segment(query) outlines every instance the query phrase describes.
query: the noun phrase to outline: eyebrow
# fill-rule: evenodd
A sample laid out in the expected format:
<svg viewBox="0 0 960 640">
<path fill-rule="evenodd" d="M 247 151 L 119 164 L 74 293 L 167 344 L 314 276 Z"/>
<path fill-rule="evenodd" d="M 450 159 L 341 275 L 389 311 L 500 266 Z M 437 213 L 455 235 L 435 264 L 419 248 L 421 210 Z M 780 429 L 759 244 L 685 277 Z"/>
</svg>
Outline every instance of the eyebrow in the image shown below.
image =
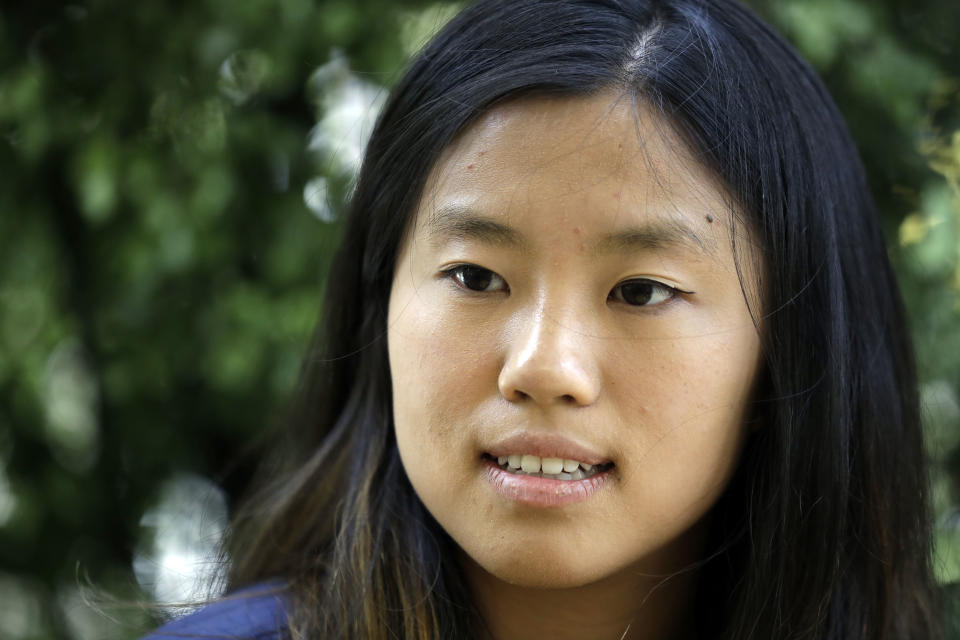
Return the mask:
<svg viewBox="0 0 960 640">
<path fill-rule="evenodd" d="M 604 236 L 597 244 L 596 249 L 597 254 L 624 253 L 640 250 L 659 250 L 676 247 L 697 253 L 712 254 L 713 244 L 707 242 L 689 226 L 680 220 L 648 222 L 640 226 L 627 228 Z"/>
<path fill-rule="evenodd" d="M 429 237 L 434 241 L 461 240 L 472 240 L 494 245 L 504 245 L 521 248 L 526 244 L 522 234 L 513 228 L 481 215 L 468 206 L 453 204 L 440 207 L 430 215 L 425 225 Z"/>
<path fill-rule="evenodd" d="M 695 230 L 679 219 L 651 221 L 619 230 L 605 235 L 596 242 L 593 248 L 594 254 L 627 253 L 643 250 L 661 250 L 671 248 L 678 248 L 702 254 L 713 254 L 714 243 L 705 241 Z M 451 240 L 470 240 L 492 245 L 507 246 L 522 249 L 527 249 L 527 241 L 521 232 L 509 226 L 483 215 L 466 205 L 452 204 L 442 206 L 431 213 L 424 225 L 427 235 L 432 241 L 440 243 Z"/>
</svg>

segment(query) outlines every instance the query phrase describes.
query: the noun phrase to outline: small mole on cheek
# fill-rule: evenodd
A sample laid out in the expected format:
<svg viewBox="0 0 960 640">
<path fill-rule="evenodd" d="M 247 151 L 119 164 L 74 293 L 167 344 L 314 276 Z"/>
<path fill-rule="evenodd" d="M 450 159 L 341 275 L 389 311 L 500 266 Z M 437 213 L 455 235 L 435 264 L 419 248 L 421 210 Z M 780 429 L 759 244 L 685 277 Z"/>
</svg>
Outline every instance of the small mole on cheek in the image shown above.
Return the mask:
<svg viewBox="0 0 960 640">
<path fill-rule="evenodd" d="M 710 215 L 708 214 L 705 216 L 708 223 L 712 223 L 713 221 L 713 217 Z"/>
<path fill-rule="evenodd" d="M 582 232 L 581 231 L 579 227 L 574 227 L 572 230 L 573 233 L 577 235 L 578 235 Z"/>
</svg>

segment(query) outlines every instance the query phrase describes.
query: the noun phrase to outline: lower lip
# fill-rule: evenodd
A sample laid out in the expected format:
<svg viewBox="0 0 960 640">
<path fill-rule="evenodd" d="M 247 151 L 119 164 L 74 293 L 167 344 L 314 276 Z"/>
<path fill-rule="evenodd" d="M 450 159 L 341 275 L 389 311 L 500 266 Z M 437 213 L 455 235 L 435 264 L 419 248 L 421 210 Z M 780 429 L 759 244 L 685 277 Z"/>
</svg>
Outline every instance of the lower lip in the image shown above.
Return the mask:
<svg viewBox="0 0 960 640">
<path fill-rule="evenodd" d="M 495 491 L 505 498 L 517 503 L 534 507 L 559 507 L 586 501 L 599 492 L 606 484 L 609 478 L 609 470 L 598 473 L 590 477 L 579 480 L 561 480 L 511 473 L 502 469 L 492 460 L 484 458 L 486 476 Z"/>
</svg>

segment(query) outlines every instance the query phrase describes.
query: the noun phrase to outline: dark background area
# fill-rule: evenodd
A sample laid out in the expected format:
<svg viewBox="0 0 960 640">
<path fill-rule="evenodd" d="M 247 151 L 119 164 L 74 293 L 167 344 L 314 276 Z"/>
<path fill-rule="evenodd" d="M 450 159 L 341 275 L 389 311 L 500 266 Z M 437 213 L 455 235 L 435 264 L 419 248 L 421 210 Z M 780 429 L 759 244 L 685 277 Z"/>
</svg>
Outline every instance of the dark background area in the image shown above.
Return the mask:
<svg viewBox="0 0 960 640">
<path fill-rule="evenodd" d="M 375 0 L 200 0 L 168 3 L 91 0 L 69 4 L 40 1 L 3 4 L 0 17 L 0 639 L 132 638 L 155 621 L 138 603 L 202 598 L 219 535 L 256 462 L 256 445 L 281 416 L 319 308 L 325 272 L 360 149 L 387 88 L 397 79 L 406 59 L 456 8 L 456 4 Z M 911 316 L 919 358 L 937 524 L 937 569 L 942 583 L 960 582 L 960 52 L 960 4 L 954 0 L 882 1 L 821 0 L 755 0 L 749 3 L 795 43 L 820 72 L 847 118 L 864 157 Z"/>
</svg>

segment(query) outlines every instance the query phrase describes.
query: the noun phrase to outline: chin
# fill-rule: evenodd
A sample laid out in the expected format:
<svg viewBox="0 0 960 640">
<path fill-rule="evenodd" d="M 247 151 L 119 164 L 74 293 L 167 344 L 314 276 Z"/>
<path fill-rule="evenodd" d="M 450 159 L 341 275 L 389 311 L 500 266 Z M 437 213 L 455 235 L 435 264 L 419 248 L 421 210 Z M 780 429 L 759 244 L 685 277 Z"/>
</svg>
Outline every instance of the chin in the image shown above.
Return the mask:
<svg viewBox="0 0 960 640">
<path fill-rule="evenodd" d="M 462 551 L 463 561 L 468 571 L 482 571 L 503 582 L 519 587 L 533 589 L 561 589 L 581 587 L 601 580 L 617 569 L 604 564 L 592 563 L 588 565 L 582 562 L 572 562 L 572 557 L 576 555 L 583 559 L 583 554 L 561 553 L 551 553 L 543 548 L 535 548 L 526 553 L 515 550 L 508 554 L 495 554 L 491 557 L 474 558 Z"/>
</svg>

